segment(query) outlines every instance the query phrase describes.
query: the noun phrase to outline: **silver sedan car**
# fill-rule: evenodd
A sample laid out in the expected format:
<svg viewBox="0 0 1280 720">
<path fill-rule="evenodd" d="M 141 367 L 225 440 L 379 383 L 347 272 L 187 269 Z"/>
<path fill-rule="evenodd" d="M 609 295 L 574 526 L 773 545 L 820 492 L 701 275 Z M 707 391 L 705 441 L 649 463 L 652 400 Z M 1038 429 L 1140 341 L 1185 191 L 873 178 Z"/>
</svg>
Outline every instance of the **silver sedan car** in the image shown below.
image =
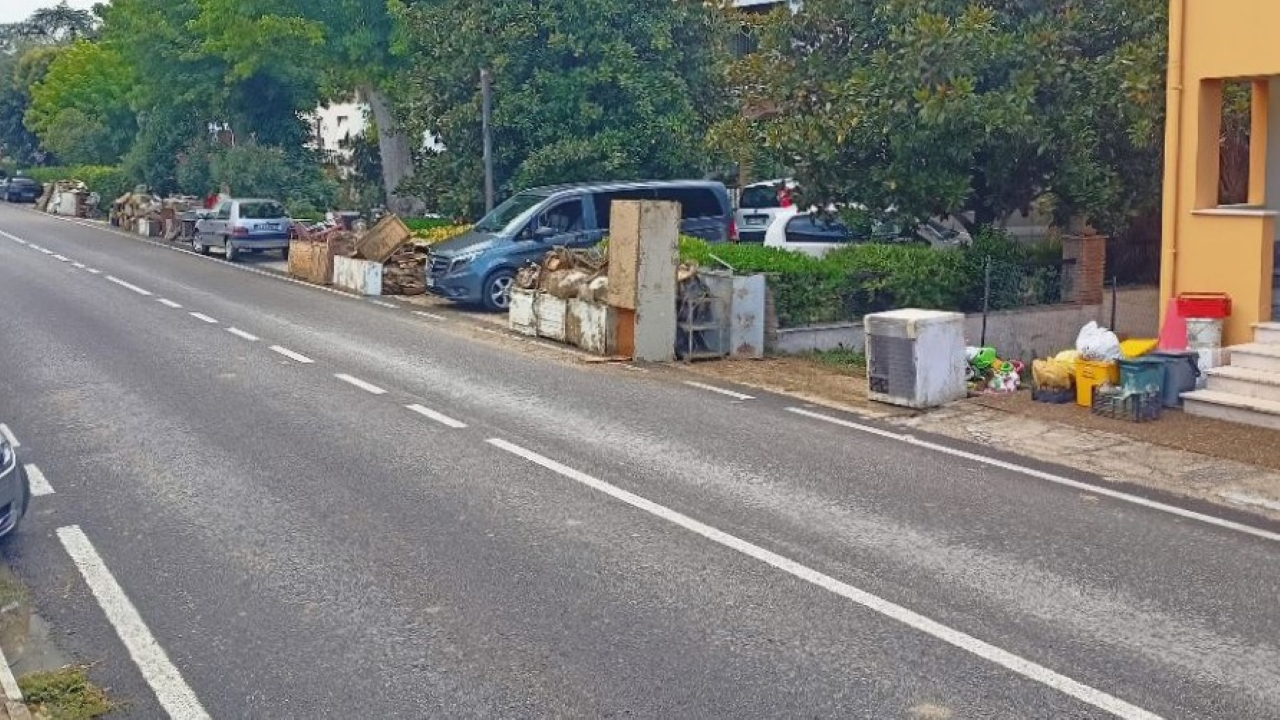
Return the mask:
<svg viewBox="0 0 1280 720">
<path fill-rule="evenodd" d="M 15 450 L 4 437 L 0 435 L 0 537 L 5 537 L 16 531 L 30 503 L 30 489 L 24 466 L 18 462 Z"/>
</svg>

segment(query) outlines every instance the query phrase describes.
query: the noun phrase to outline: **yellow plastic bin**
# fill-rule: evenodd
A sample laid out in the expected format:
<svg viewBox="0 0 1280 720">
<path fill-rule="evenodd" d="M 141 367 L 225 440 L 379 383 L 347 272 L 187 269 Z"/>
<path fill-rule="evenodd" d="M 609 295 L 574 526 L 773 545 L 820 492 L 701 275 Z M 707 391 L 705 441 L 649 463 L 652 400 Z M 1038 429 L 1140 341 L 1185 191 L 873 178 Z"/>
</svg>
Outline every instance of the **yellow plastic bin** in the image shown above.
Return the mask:
<svg viewBox="0 0 1280 720">
<path fill-rule="evenodd" d="M 1114 361 L 1093 361 L 1080 358 L 1075 365 L 1076 400 L 1079 406 L 1088 408 L 1092 406 L 1093 397 L 1095 388 L 1106 384 L 1119 385 L 1120 373 L 1119 365 Z"/>
</svg>

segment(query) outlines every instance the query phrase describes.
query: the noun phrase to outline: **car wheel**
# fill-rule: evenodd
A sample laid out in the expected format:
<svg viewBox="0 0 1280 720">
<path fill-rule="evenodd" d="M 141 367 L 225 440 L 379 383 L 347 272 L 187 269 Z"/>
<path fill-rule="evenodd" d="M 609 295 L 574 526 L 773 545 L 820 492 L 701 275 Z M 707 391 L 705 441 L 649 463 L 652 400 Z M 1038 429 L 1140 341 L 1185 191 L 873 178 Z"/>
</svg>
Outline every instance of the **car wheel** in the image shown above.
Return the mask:
<svg viewBox="0 0 1280 720">
<path fill-rule="evenodd" d="M 240 258 L 240 251 L 230 238 L 224 238 L 225 259 L 230 262 L 237 262 Z"/>
<path fill-rule="evenodd" d="M 209 249 L 202 239 L 200 233 L 197 232 L 192 239 L 192 248 L 194 252 L 203 255 L 208 255 Z"/>
<path fill-rule="evenodd" d="M 510 294 L 514 281 L 514 273 L 509 270 L 500 270 L 491 274 L 485 281 L 482 287 L 482 301 L 485 308 L 491 311 L 506 311 L 510 304 Z"/>
</svg>

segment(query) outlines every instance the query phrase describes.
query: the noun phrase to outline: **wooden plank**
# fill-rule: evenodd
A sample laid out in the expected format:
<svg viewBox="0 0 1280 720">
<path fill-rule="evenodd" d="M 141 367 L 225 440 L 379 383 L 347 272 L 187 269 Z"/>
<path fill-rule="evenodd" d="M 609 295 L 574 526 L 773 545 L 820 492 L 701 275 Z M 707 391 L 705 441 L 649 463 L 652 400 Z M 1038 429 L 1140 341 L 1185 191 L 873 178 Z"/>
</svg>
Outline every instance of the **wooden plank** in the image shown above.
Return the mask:
<svg viewBox="0 0 1280 720">
<path fill-rule="evenodd" d="M 609 284 L 606 297 L 609 305 L 620 309 L 635 310 L 637 306 L 637 284 L 639 271 L 641 214 L 641 201 L 619 200 L 612 203 L 608 252 L 608 276 Z"/>
</svg>

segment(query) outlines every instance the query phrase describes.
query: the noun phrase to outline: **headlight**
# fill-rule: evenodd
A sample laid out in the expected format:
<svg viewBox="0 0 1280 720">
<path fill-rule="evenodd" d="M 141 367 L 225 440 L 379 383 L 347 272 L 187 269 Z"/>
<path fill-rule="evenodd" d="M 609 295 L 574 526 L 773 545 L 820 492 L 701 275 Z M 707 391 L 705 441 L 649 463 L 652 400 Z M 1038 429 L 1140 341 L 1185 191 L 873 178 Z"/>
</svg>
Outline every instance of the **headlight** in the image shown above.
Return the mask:
<svg viewBox="0 0 1280 720">
<path fill-rule="evenodd" d="M 448 271 L 451 273 L 461 269 L 479 257 L 483 253 L 470 253 L 453 258 Z"/>
<path fill-rule="evenodd" d="M 0 436 L 0 471 L 4 470 L 8 470 L 15 461 L 15 453 L 8 441 L 4 438 Z"/>
</svg>

